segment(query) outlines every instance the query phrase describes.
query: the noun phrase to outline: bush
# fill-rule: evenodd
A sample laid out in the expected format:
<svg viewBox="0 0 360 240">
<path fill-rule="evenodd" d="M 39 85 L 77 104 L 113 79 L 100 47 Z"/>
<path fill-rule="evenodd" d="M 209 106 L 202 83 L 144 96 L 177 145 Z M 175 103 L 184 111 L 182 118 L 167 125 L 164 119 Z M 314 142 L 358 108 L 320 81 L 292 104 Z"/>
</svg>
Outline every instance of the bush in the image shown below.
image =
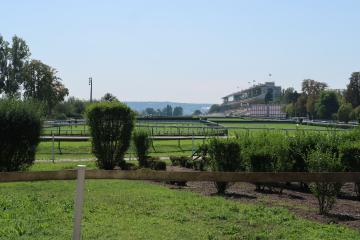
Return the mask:
<svg viewBox="0 0 360 240">
<path fill-rule="evenodd" d="M 173 166 L 176 166 L 187 167 L 191 166 L 191 158 L 184 156 L 170 156 L 170 160 Z"/>
<path fill-rule="evenodd" d="M 340 192 L 342 184 L 340 183 L 316 182 L 310 185 L 310 189 L 318 201 L 320 214 L 327 214 L 332 208 L 336 201 L 336 197 Z M 316 149 L 310 153 L 307 159 L 308 167 L 310 172 L 337 172 L 343 170 L 340 159 L 332 153 L 328 151 L 323 153 L 320 149 Z"/>
<path fill-rule="evenodd" d="M 346 142 L 342 144 L 341 144 L 339 148 L 341 161 L 346 171 L 355 172 L 360 172 L 360 142 Z M 360 198 L 360 182 L 356 182 L 358 183 L 355 183 L 355 191 Z"/>
<path fill-rule="evenodd" d="M 153 161 L 151 162 L 150 163 L 151 169 L 156 170 L 166 171 L 166 163 L 163 161 Z"/>
<path fill-rule="evenodd" d="M 98 168 L 112 170 L 117 165 L 120 167 L 124 166 L 124 157 L 125 153 L 129 147 L 131 138 L 131 134 L 134 126 L 134 112 L 127 106 L 119 102 L 99 102 L 89 106 L 87 110 L 87 120 L 90 128 L 90 132 L 92 139 L 92 150 L 97 159 Z"/>
<path fill-rule="evenodd" d="M 139 164 L 139 167 L 148 167 L 148 163 L 147 161 L 148 157 L 149 149 L 151 145 L 152 141 L 148 132 L 146 131 L 140 130 L 138 130 L 133 133 L 133 140 Z"/>
<path fill-rule="evenodd" d="M 24 170 L 33 164 L 35 157 L 36 148 L 39 143 L 42 124 L 41 117 L 41 109 L 40 105 L 33 102 L 25 102 L 9 99 L 11 100 L 0 100 L 0 171 L 15 171 Z"/>
<path fill-rule="evenodd" d="M 230 139 L 217 139 L 215 138 L 210 140 L 208 151 L 209 151 L 210 161 L 210 166 L 212 171 L 221 171 L 232 172 L 240 170 L 243 168 L 242 164 L 241 151 L 240 144 L 236 140 Z M 219 194 L 224 194 L 229 184 L 228 182 L 215 182 L 215 185 Z"/>
</svg>

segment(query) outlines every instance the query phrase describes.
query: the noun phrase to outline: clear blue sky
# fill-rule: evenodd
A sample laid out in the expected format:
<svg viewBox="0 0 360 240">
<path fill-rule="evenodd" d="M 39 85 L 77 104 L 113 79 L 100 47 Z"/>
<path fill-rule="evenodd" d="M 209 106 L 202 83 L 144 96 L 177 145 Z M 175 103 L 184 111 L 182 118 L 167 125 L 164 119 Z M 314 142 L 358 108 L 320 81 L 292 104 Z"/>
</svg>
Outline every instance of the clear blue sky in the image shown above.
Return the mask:
<svg viewBox="0 0 360 240">
<path fill-rule="evenodd" d="M 360 70 L 360 0 L 296 1 L 291 0 L 235 1 L 202 1 L 198 0 L 158 1 L 65 1 L 18 0 L 1 2 L 0 34 L 8 41 L 15 34 L 25 39 L 31 49 L 33 58 L 41 60 L 57 69 L 66 86 L 70 89 L 70 94 L 82 98 L 89 98 L 88 76 L 92 76 L 94 80 L 94 97 L 99 98 L 106 92 L 111 92 L 124 101 L 139 101 L 168 100 L 172 101 L 212 103 L 220 102 L 222 96 L 248 86 L 248 82 L 254 80 L 261 82 L 269 80 L 268 73 L 272 74 L 272 80 L 284 87 L 294 87 L 299 90 L 302 79 L 309 78 L 326 82 L 333 88 L 345 88 L 351 72 Z"/>
</svg>

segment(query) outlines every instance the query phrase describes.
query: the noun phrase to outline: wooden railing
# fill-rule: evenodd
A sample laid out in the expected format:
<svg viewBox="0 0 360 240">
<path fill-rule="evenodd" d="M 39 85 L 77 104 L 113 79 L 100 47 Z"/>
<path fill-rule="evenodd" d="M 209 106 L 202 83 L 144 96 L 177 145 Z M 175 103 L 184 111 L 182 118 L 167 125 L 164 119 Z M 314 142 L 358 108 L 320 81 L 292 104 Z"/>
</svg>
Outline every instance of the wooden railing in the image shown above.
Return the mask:
<svg viewBox="0 0 360 240">
<path fill-rule="evenodd" d="M 164 171 L 142 170 L 133 170 L 129 171 L 117 170 L 86 170 L 85 175 L 85 179 L 117 179 L 140 180 L 171 181 L 213 181 L 236 182 L 319 182 L 338 182 L 342 183 L 351 182 L 360 182 L 360 172 L 339 172 L 319 173 L 297 172 L 281 172 L 277 173 L 269 172 L 206 172 L 190 171 L 186 172 Z M 4 172 L 0 173 L 0 182 L 33 181 L 60 180 L 74 180 L 77 176 L 77 170 L 61 170 L 59 171 L 47 171 L 25 172 Z"/>
</svg>

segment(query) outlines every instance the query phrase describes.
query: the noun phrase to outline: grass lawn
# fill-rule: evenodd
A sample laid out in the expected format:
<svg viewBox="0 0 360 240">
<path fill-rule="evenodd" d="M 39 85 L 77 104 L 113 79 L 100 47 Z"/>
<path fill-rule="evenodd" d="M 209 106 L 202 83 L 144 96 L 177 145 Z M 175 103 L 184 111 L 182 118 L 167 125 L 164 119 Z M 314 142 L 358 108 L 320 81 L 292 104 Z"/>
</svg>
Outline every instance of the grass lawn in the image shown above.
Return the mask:
<svg viewBox="0 0 360 240">
<path fill-rule="evenodd" d="M 195 193 L 173 190 L 153 184 L 139 181 L 111 180 L 87 180 L 83 222 L 83 239 L 208 239 L 360 239 L 360 233 L 342 226 L 332 224 L 326 225 L 300 219 L 282 208 L 268 208 L 258 204 L 244 204 L 227 200 L 221 197 L 206 197 Z M 73 203 L 75 187 L 75 181 L 46 181 L 48 182 L 4 183 L 0 184 L 0 239 L 70 239 L 72 231 Z"/>
<path fill-rule="evenodd" d="M 156 149 L 150 148 L 150 156 L 168 156 L 172 155 L 181 156 L 190 156 L 192 153 L 192 140 L 181 140 L 179 148 L 177 140 L 160 140 L 158 141 L 154 141 L 154 148 Z M 87 142 L 60 142 L 61 150 L 62 154 L 59 154 L 58 149 L 58 145 L 56 141 L 55 145 L 55 160 L 70 159 L 95 159 L 95 156 L 91 152 L 91 142 L 89 141 Z M 51 159 L 52 143 L 50 142 L 41 142 L 37 148 L 36 159 L 39 160 L 47 160 Z M 203 140 L 194 140 L 194 146 L 196 150 L 197 146 L 203 143 Z M 134 150 L 130 149 L 131 155 L 134 158 Z M 129 157 L 130 155 L 129 153 L 125 156 Z"/>
</svg>

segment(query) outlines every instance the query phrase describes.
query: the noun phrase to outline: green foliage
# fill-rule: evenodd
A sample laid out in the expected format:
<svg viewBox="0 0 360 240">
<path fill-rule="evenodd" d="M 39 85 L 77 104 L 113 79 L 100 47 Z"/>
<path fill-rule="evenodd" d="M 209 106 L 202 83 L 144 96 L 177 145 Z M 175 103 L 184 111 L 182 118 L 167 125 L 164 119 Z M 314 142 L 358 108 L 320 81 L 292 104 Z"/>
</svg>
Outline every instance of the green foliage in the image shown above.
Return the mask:
<svg viewBox="0 0 360 240">
<path fill-rule="evenodd" d="M 39 143 L 42 124 L 41 117 L 41 109 L 40 105 L 34 102 L 28 101 L 24 102 L 10 99 L 8 100 L 0 100 L 0 171 L 15 171 L 24 170 L 33 164 L 35 160 L 35 156 L 36 148 Z"/>
<path fill-rule="evenodd" d="M 178 106 L 174 108 L 173 111 L 173 116 L 183 116 L 183 108 L 179 106 Z"/>
<path fill-rule="evenodd" d="M 120 166 L 124 166 L 124 155 L 129 147 L 131 138 L 132 131 L 134 127 L 134 114 L 128 106 L 119 102 L 101 102 L 90 105 L 87 110 L 87 119 L 92 139 L 92 150 L 97 159 L 98 166 L 103 169 L 113 169 L 116 165 Z"/>
<path fill-rule="evenodd" d="M 360 142 L 346 142 L 342 144 L 341 144 L 339 149 L 340 153 L 340 158 L 343 165 L 346 171 L 355 172 L 360 172 Z M 360 195 L 360 182 L 356 182 L 358 183 L 355 183 L 355 191 L 359 197 Z"/>
<path fill-rule="evenodd" d="M 347 85 L 347 89 L 345 95 L 347 102 L 351 103 L 354 109 L 360 105 L 360 72 L 353 72 L 351 75 L 349 84 Z"/>
<path fill-rule="evenodd" d="M 344 104 L 342 104 L 339 109 L 337 115 L 339 121 L 347 123 L 351 118 L 351 114 L 353 110 L 352 105 L 348 103 Z"/>
<path fill-rule="evenodd" d="M 31 60 L 30 62 L 25 64 L 22 71 L 24 83 L 23 85 L 24 89 L 24 98 L 31 99 L 35 99 L 42 102 L 46 105 L 47 109 L 47 113 L 50 114 L 55 105 L 63 101 L 65 96 L 67 96 L 69 92 L 67 88 L 61 83 L 61 79 L 56 76 L 56 70 L 38 60 Z"/>
<path fill-rule="evenodd" d="M 115 101 L 119 101 L 114 95 L 110 93 L 106 93 L 101 99 L 101 101 L 111 102 Z"/>
<path fill-rule="evenodd" d="M 336 201 L 336 197 L 340 192 L 342 184 L 340 183 L 317 182 L 310 184 L 310 189 L 313 194 L 317 198 L 319 206 L 319 214 L 327 214 L 332 208 Z M 319 149 L 316 149 L 310 153 L 307 159 L 309 171 L 312 172 L 338 172 L 343 170 L 340 159 L 334 154 L 329 151 L 324 152 Z"/>
<path fill-rule="evenodd" d="M 151 169 L 161 171 L 166 171 L 166 162 L 158 160 L 156 161 L 152 161 L 150 162 L 151 168 Z"/>
<path fill-rule="evenodd" d="M 189 164 L 190 160 L 192 159 L 186 156 L 170 156 L 170 160 L 173 166 L 178 166 L 185 167 L 189 166 Z"/>
<path fill-rule="evenodd" d="M 241 155 L 241 151 L 240 144 L 236 140 L 232 139 L 222 139 L 212 138 L 209 143 L 208 150 L 210 158 L 210 167 L 212 171 L 219 171 L 232 172 L 237 171 L 243 169 L 243 164 Z M 224 194 L 228 186 L 228 182 L 214 182 L 217 189 L 218 193 Z"/>
<path fill-rule="evenodd" d="M 322 91 L 316 104 L 315 109 L 316 107 L 316 112 L 319 118 L 324 119 L 331 119 L 333 115 L 333 114 L 338 112 L 339 106 L 338 98 L 336 92 L 332 91 Z"/>
<path fill-rule="evenodd" d="M 147 162 L 150 146 L 151 148 L 152 138 L 151 140 L 150 135 L 147 131 L 143 130 L 135 130 L 133 134 L 133 142 L 135 147 L 136 153 L 139 163 L 139 167 L 148 167 L 148 162 Z"/>
</svg>

